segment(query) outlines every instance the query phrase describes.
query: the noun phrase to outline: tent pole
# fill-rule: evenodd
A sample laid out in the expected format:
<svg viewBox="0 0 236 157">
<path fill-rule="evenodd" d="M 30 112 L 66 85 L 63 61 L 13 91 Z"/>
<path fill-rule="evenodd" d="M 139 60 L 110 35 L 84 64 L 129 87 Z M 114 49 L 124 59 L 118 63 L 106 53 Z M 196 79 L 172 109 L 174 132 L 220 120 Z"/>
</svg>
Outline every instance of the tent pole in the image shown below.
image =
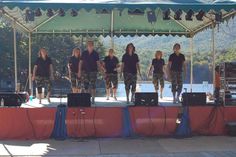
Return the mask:
<svg viewBox="0 0 236 157">
<path fill-rule="evenodd" d="M 14 20 L 13 27 L 13 37 L 14 47 L 13 45 L 14 49 L 14 70 L 15 84 L 15 92 L 19 91 L 18 90 L 17 85 L 18 80 L 17 82 L 18 79 L 17 76 L 17 56 L 16 41 L 16 24 Z"/>
<path fill-rule="evenodd" d="M 111 31 L 111 35 L 110 33 L 111 37 L 111 48 L 114 49 L 114 12 L 112 9 L 111 14 L 111 29 L 110 27 Z"/>
<path fill-rule="evenodd" d="M 215 69 L 214 71 L 215 67 L 215 26 L 213 22 L 212 27 L 212 50 L 213 64 L 212 68 L 213 82 L 213 86 L 214 88 L 215 78 Z M 214 89 L 213 90 L 214 92 Z"/>
<path fill-rule="evenodd" d="M 190 67 L 190 91 L 192 92 L 193 77 L 193 52 L 194 54 L 193 50 L 194 52 L 193 47 L 193 37 L 191 37 L 190 40 L 190 56 L 191 54 L 190 59 L 191 64 Z"/>
<path fill-rule="evenodd" d="M 29 42 L 28 40 L 29 44 L 29 51 L 28 49 L 29 53 L 29 57 L 28 60 L 29 58 L 28 62 L 29 66 L 28 64 L 28 70 L 29 84 L 29 89 L 30 95 L 33 95 L 32 83 L 32 79 L 31 72 L 32 71 L 31 68 L 31 62 L 32 48 L 32 44 L 31 46 L 32 42 L 31 39 L 32 41 L 32 34 L 30 31 L 28 35 L 29 35 Z"/>
</svg>

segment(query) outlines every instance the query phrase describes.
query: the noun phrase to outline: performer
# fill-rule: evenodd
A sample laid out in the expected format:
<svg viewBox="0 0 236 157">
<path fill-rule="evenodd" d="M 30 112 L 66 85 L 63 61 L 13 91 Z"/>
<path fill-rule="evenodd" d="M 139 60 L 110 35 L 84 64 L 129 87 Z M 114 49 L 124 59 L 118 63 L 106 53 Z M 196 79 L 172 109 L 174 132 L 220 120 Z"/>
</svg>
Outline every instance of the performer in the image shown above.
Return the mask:
<svg viewBox="0 0 236 157">
<path fill-rule="evenodd" d="M 87 50 L 82 53 L 81 59 L 79 65 L 78 79 L 79 77 L 80 79 L 82 74 L 85 91 L 90 93 L 92 97 L 92 104 L 96 103 L 95 102 L 96 86 L 96 82 L 98 69 L 98 67 L 103 74 L 104 70 L 100 63 L 99 59 L 99 55 L 94 49 L 94 45 L 93 41 L 88 41 L 87 44 Z"/>
<path fill-rule="evenodd" d="M 118 84 L 118 76 L 117 72 L 119 67 L 119 62 L 117 57 L 115 56 L 114 55 L 114 51 L 113 49 L 109 49 L 109 51 L 108 56 L 105 57 L 103 61 L 105 69 L 106 75 L 105 80 L 106 78 L 106 90 L 107 100 L 109 100 L 110 93 L 110 89 L 112 88 L 113 96 L 115 100 L 117 100 L 116 95 L 117 88 Z"/>
<path fill-rule="evenodd" d="M 135 48 L 133 44 L 134 43 L 129 43 L 126 48 L 126 52 L 125 53 L 122 57 L 121 74 L 121 78 L 122 76 L 122 72 L 124 76 L 125 91 L 126 89 L 127 104 L 129 104 L 129 99 L 130 87 L 131 89 L 131 100 L 133 103 L 134 99 L 134 95 L 136 90 L 137 74 L 137 71 L 142 79 L 140 71 L 139 58 L 137 54 L 135 52 Z"/>
<path fill-rule="evenodd" d="M 69 58 L 68 69 L 69 73 L 69 77 L 71 81 L 72 93 L 80 93 L 81 80 L 79 79 L 78 79 L 79 63 L 81 54 L 80 54 L 81 52 L 79 48 L 74 48 L 72 54 L 73 55 Z"/>
<path fill-rule="evenodd" d="M 158 93 L 159 87 L 159 81 L 160 83 L 160 98 L 164 97 L 163 96 L 164 82 L 164 68 L 165 62 L 163 58 L 162 60 L 162 51 L 156 51 L 155 56 L 156 57 L 152 60 L 152 64 L 150 68 L 148 73 L 148 77 L 150 76 L 152 71 L 153 71 L 153 81 L 154 87 L 156 92 Z"/>
<path fill-rule="evenodd" d="M 54 80 L 53 72 L 53 68 L 51 59 L 52 58 L 48 57 L 48 54 L 45 48 L 41 48 L 39 51 L 39 54 L 34 66 L 32 80 L 34 80 L 36 81 L 36 85 L 38 90 L 39 99 L 39 103 L 41 104 L 42 94 L 42 89 L 43 85 L 44 87 L 46 86 L 48 91 L 47 96 L 48 102 L 50 103 L 51 85 L 52 85 L 51 81 Z"/>
<path fill-rule="evenodd" d="M 176 103 L 180 102 L 180 101 L 179 97 L 182 91 L 183 83 L 183 79 L 187 78 L 186 77 L 186 70 L 185 57 L 180 51 L 181 47 L 180 44 L 176 43 L 173 47 L 173 49 L 174 53 L 173 53 L 169 56 L 169 60 L 168 67 L 170 68 L 172 87 L 173 98 L 173 102 Z M 176 95 L 177 92 L 177 97 Z"/>
</svg>

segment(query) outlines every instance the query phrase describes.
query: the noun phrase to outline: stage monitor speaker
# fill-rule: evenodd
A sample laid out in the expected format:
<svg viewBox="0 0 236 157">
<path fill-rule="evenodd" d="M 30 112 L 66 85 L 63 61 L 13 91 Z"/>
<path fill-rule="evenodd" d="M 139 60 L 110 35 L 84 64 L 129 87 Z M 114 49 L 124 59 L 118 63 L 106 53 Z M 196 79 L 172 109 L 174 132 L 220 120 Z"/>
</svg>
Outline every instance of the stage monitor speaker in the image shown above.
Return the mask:
<svg viewBox="0 0 236 157">
<path fill-rule="evenodd" d="M 135 106 L 158 106 L 158 94 L 154 92 L 150 93 L 152 92 L 139 92 L 135 93 Z"/>
<path fill-rule="evenodd" d="M 190 93 L 183 93 L 182 96 L 182 105 L 185 106 L 205 106 L 207 105 L 206 100 L 206 93 L 199 93 L 194 92 Z"/>
<path fill-rule="evenodd" d="M 68 107 L 90 107 L 91 105 L 91 95 L 88 93 L 69 93 L 67 99 L 68 97 L 67 105 L 68 103 Z"/>
<path fill-rule="evenodd" d="M 228 122 L 227 124 L 226 122 L 226 127 L 227 129 L 228 135 L 232 136 L 236 136 L 236 122 Z"/>
<path fill-rule="evenodd" d="M 27 100 L 27 94 L 23 93 L 0 93 L 0 101 L 2 101 L 3 99 L 4 105 L 5 106 L 10 107 L 14 107 L 21 106 L 21 104 L 26 102 Z"/>
</svg>

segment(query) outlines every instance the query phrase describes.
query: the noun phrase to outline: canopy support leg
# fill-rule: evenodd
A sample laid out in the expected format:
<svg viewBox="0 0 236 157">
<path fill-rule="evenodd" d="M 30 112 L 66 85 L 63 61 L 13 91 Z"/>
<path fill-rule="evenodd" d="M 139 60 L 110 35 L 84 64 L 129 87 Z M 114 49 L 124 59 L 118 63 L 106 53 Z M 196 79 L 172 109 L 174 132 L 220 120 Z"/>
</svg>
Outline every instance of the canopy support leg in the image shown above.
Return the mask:
<svg viewBox="0 0 236 157">
<path fill-rule="evenodd" d="M 194 54 L 193 50 L 194 52 L 193 47 L 193 37 L 191 37 L 190 40 L 190 63 L 191 61 L 190 65 L 191 63 L 190 68 L 190 92 L 192 92 L 193 78 L 193 52 Z"/>
<path fill-rule="evenodd" d="M 111 31 L 111 35 L 110 33 L 111 37 L 111 48 L 114 49 L 114 12 L 112 9 L 111 14 L 111 29 L 110 27 Z"/>
<path fill-rule="evenodd" d="M 14 70 L 15 84 L 15 92 L 19 91 L 18 90 L 17 85 L 18 80 L 17 67 L 17 55 L 16 40 L 16 24 L 14 20 L 13 27 L 13 42 L 14 46 L 13 44 L 14 50 Z"/>
<path fill-rule="evenodd" d="M 29 44 L 28 47 L 29 45 L 29 50 L 27 51 L 29 51 L 28 66 L 28 70 L 29 84 L 29 91 L 30 95 L 33 95 L 32 83 L 32 79 L 31 72 L 32 71 L 31 68 L 31 63 L 32 49 L 32 34 L 30 31 L 28 35 L 29 35 L 29 42 L 28 40 Z"/>
<path fill-rule="evenodd" d="M 215 82 L 215 58 L 216 60 L 215 51 L 215 26 L 213 22 L 212 29 L 212 41 L 211 39 L 212 43 L 212 60 L 213 58 L 212 68 L 213 82 L 212 81 L 213 85 L 213 93 L 214 91 L 215 84 L 214 86 Z"/>
</svg>

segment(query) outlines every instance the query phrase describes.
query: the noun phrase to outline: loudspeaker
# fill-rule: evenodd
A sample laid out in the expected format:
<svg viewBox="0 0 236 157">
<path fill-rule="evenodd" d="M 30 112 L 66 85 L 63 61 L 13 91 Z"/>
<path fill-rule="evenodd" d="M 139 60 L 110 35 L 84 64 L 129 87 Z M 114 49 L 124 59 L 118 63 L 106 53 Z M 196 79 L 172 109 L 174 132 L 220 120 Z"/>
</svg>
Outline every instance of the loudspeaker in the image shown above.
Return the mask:
<svg viewBox="0 0 236 157">
<path fill-rule="evenodd" d="M 68 97 L 67 96 L 68 100 L 67 101 L 68 107 L 90 107 L 91 105 L 91 99 L 90 101 L 91 95 L 88 93 L 71 93 L 67 95 Z"/>
<path fill-rule="evenodd" d="M 135 93 L 135 106 L 158 106 L 158 94 L 153 92 L 154 93 L 148 92 L 138 92 L 140 93 Z"/>
<path fill-rule="evenodd" d="M 236 136 L 236 122 L 228 122 L 226 125 L 227 130 L 228 134 L 228 135 L 232 136 Z"/>
<path fill-rule="evenodd" d="M 27 102 L 28 97 L 26 93 L 18 93 L 20 94 L 16 93 L 0 93 L 0 101 L 4 100 L 2 101 L 4 101 L 4 106 L 12 107 L 21 106 L 21 104 Z"/>
<path fill-rule="evenodd" d="M 185 106 L 206 106 L 207 102 L 206 104 L 206 93 L 183 93 L 182 96 L 182 105 Z"/>
</svg>

